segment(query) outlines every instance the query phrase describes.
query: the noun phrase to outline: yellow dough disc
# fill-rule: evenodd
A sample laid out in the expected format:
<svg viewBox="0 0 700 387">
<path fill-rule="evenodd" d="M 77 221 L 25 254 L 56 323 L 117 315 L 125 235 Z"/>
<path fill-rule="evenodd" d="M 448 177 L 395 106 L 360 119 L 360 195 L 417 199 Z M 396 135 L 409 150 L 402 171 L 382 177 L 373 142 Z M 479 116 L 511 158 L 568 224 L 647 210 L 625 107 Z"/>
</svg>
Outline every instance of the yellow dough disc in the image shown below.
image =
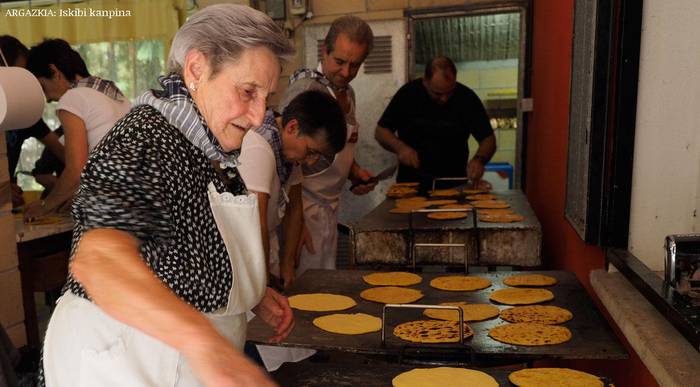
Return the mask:
<svg viewBox="0 0 700 387">
<path fill-rule="evenodd" d="M 549 325 L 533 323 L 516 323 L 512 324 L 505 324 L 494 327 L 488 332 L 489 336 L 498 341 L 510 344 L 530 346 L 538 346 L 558 344 L 571 340 L 572 334 L 568 328 L 561 326 Z"/>
<path fill-rule="evenodd" d="M 507 223 L 522 222 L 525 218 L 521 215 L 512 213 L 514 214 L 496 214 L 488 215 L 480 214 L 478 219 L 482 222 L 493 223 Z"/>
<path fill-rule="evenodd" d="M 366 300 L 380 303 L 391 304 L 401 304 L 410 303 L 418 300 L 423 297 L 423 293 L 415 289 L 390 286 L 384 286 L 382 287 L 377 287 L 366 289 L 360 293 L 360 297 Z"/>
<path fill-rule="evenodd" d="M 323 330 L 334 333 L 352 335 L 364 334 L 381 330 L 381 319 L 377 317 L 362 313 L 354 314 L 334 314 L 318 317 L 313 320 L 314 325 Z"/>
<path fill-rule="evenodd" d="M 447 367 L 439 367 L 437 368 L 415 369 L 400 374 L 393 378 L 392 383 L 394 387 L 493 387 L 498 387 L 497 381 L 489 375 L 483 372 L 475 370 L 461 368 Z"/>
<path fill-rule="evenodd" d="M 433 287 L 441 290 L 454 291 L 473 291 L 487 288 L 491 285 L 491 281 L 485 278 L 473 276 L 441 276 L 433 279 L 429 284 Z"/>
<path fill-rule="evenodd" d="M 433 213 L 428 213 L 426 217 L 432 219 L 437 220 L 449 220 L 462 219 L 467 217 L 468 216 L 468 212 L 437 212 Z"/>
<path fill-rule="evenodd" d="M 371 285 L 378 286 L 409 286 L 417 284 L 422 281 L 422 277 L 413 273 L 405 272 L 381 272 L 377 273 L 373 273 L 363 276 L 364 281 Z"/>
<path fill-rule="evenodd" d="M 475 201 L 471 203 L 473 207 L 477 208 L 490 209 L 500 209 L 509 208 L 510 206 L 508 203 L 502 200 L 485 200 L 483 201 Z"/>
<path fill-rule="evenodd" d="M 505 288 L 493 292 L 490 296 L 490 300 L 504 304 L 515 305 L 521 305 L 534 304 L 551 300 L 555 297 L 552 292 L 546 289 L 528 288 Z"/>
<path fill-rule="evenodd" d="M 572 319 L 573 315 L 569 310 L 555 306 L 539 305 L 530 305 L 506 309 L 500 312 L 500 318 L 506 321 L 514 323 L 522 322 L 537 323 L 550 325 L 563 323 Z"/>
<path fill-rule="evenodd" d="M 493 305 L 487 304 L 471 304 L 464 302 L 447 302 L 443 303 L 440 303 L 440 305 L 460 306 L 463 311 L 463 318 L 465 322 L 470 321 L 479 321 L 489 319 L 499 315 L 499 308 Z M 457 310 L 431 309 L 425 309 L 424 315 L 431 318 L 443 320 L 456 321 L 460 320 Z"/>
<path fill-rule="evenodd" d="M 604 383 L 596 376 L 580 371 L 564 368 L 530 368 L 513 372 L 509 376 L 509 381 L 519 387 L 603 387 Z"/>
<path fill-rule="evenodd" d="M 519 274 L 508 277 L 502 282 L 509 286 L 548 286 L 556 284 L 557 282 L 556 278 L 549 276 L 538 274 Z"/>
<path fill-rule="evenodd" d="M 322 312 L 346 310 L 355 306 L 358 304 L 351 298 L 346 296 L 326 293 L 314 293 L 312 294 L 302 294 L 291 296 L 288 299 L 290 306 L 295 309 L 307 311 L 318 311 Z"/>
</svg>

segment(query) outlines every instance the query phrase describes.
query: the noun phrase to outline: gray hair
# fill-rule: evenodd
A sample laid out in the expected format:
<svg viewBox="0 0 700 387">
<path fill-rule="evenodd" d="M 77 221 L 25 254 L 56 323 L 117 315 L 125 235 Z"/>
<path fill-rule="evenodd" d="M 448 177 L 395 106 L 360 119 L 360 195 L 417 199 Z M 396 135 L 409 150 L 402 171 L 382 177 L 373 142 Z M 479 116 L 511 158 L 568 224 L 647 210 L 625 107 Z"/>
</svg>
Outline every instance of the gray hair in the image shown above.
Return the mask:
<svg viewBox="0 0 700 387">
<path fill-rule="evenodd" d="M 171 47 L 168 60 L 168 71 L 183 75 L 186 54 L 192 49 L 196 49 L 204 54 L 212 68 L 212 75 L 217 74 L 222 64 L 226 62 L 237 62 L 244 50 L 253 48 L 264 47 L 269 49 L 281 62 L 285 62 L 294 54 L 294 50 L 280 27 L 268 16 L 261 12 L 247 6 L 231 4 L 220 4 L 209 6 L 191 16 L 175 35 Z"/>
<path fill-rule="evenodd" d="M 324 44 L 328 53 L 332 53 L 337 38 L 341 33 L 346 35 L 352 42 L 367 45 L 367 53 L 370 53 L 373 47 L 373 33 L 369 25 L 363 20 L 358 17 L 351 15 L 345 15 L 334 20 L 324 40 Z"/>
</svg>

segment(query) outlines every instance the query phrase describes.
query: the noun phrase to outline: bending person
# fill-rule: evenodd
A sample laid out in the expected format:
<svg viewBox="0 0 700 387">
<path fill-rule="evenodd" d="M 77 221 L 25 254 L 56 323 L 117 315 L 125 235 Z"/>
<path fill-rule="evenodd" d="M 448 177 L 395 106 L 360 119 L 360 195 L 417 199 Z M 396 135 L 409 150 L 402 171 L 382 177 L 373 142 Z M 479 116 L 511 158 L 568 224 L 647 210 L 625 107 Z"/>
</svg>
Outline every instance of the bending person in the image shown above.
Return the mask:
<svg viewBox="0 0 700 387">
<path fill-rule="evenodd" d="M 48 101 L 58 101 L 56 112 L 64 132 L 65 156 L 65 168 L 56 181 L 50 194 L 40 201 L 29 204 L 25 210 L 25 219 L 30 220 L 47 214 L 58 209 L 66 202 L 70 202 L 79 184 L 81 172 L 88 158 L 88 154 L 114 125 L 116 121 L 128 113 L 131 106 L 123 94 L 113 82 L 90 75 L 83 59 L 65 40 L 51 38 L 30 49 L 26 68 L 37 77 Z"/>
<path fill-rule="evenodd" d="M 50 321 L 44 345 L 43 366 L 48 386 L 104 385 L 231 386 L 271 386 L 273 382 L 241 352 L 246 335 L 245 312 L 251 309 L 276 329 L 271 341 L 284 339 L 293 327 L 292 313 L 285 298 L 267 287 L 255 195 L 247 195 L 237 170 L 237 152 L 248 129 L 262 125 L 267 95 L 275 89 L 283 58 L 294 53 L 283 32 L 267 15 L 246 6 L 225 4 L 206 7 L 188 19 L 173 39 L 168 62 L 170 74 L 160 78 L 161 90 L 147 92 L 136 100 L 136 107 L 116 125 L 89 156 L 73 206 L 75 225 L 69 280 Z M 211 163 L 215 160 L 226 169 L 220 172 Z"/>
</svg>

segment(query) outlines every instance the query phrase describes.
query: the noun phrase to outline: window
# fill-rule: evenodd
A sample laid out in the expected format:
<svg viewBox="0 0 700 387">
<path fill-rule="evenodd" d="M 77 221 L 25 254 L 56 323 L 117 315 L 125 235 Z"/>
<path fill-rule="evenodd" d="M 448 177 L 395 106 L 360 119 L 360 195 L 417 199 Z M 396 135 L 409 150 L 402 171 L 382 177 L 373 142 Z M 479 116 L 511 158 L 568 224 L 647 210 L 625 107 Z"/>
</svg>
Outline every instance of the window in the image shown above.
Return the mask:
<svg viewBox="0 0 700 387">
<path fill-rule="evenodd" d="M 114 81 L 128 99 L 132 101 L 145 90 L 158 87 L 157 77 L 163 73 L 165 60 L 164 55 L 164 43 L 159 40 L 104 42 L 78 45 L 74 46 L 86 63 L 90 74 Z M 36 161 L 40 156 L 44 147 L 38 140 L 31 138 L 24 142 L 16 171 L 18 185 L 24 190 L 43 190 L 30 174 Z M 55 113 L 56 103 L 48 103 L 43 114 L 44 120 L 51 129 L 55 129 L 60 125 Z"/>
</svg>

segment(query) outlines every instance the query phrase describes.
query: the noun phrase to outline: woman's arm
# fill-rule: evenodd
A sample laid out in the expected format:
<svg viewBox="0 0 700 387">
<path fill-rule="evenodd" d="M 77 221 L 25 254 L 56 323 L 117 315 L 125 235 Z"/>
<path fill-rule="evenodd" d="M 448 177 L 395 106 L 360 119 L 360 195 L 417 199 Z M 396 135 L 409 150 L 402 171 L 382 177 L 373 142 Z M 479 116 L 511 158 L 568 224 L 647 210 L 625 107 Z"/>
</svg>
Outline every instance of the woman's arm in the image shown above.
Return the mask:
<svg viewBox="0 0 700 387">
<path fill-rule="evenodd" d="M 39 202 L 31 204 L 25 209 L 25 219 L 30 219 L 42 216 L 60 207 L 63 203 L 72 198 L 80 182 L 80 175 L 88 157 L 88 147 L 87 132 L 85 124 L 82 119 L 74 114 L 64 110 L 58 110 L 58 116 L 64 129 L 65 143 L 65 167 L 50 194 L 44 199 L 43 204 Z"/>
<path fill-rule="evenodd" d="M 262 192 L 250 191 L 256 193 L 258 200 L 260 220 L 263 247 L 265 255 L 266 268 L 266 272 L 269 276 L 270 270 L 270 250 L 269 231 L 267 221 L 267 209 L 270 195 L 266 193 Z"/>
<path fill-rule="evenodd" d="M 273 385 L 260 369 L 238 351 L 222 336 L 215 329 L 203 314 L 181 300 L 163 283 L 153 273 L 140 257 L 138 240 L 126 232 L 103 228 L 90 230 L 84 234 L 76 249 L 70 268 L 73 275 L 83 286 L 94 302 L 110 316 L 147 334 L 173 347 L 187 358 L 194 372 L 205 385 L 254 385 L 269 386 Z"/>
</svg>

